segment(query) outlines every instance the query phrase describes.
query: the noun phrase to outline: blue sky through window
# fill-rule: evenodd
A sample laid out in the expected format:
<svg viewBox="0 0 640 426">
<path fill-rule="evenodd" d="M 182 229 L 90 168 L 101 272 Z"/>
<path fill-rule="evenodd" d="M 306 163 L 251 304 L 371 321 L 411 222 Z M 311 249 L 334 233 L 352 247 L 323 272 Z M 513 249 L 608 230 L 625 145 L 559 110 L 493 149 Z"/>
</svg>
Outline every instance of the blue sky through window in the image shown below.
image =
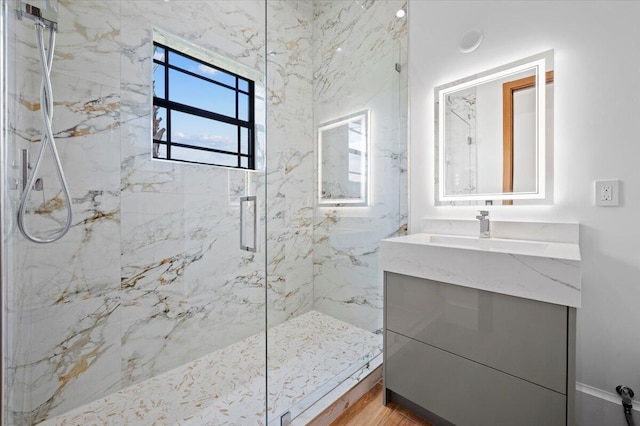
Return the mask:
<svg viewBox="0 0 640 426">
<path fill-rule="evenodd" d="M 247 122 L 250 118 L 250 99 L 248 94 L 241 93 L 250 89 L 248 80 L 236 76 L 203 64 L 172 51 L 168 52 L 160 46 L 154 46 L 154 60 L 165 62 L 168 56 L 170 65 L 178 67 L 198 75 L 232 87 L 238 87 L 238 111 L 236 117 L 236 90 L 204 80 L 172 68 L 168 69 L 169 79 L 169 101 L 174 102 Z M 238 153 L 238 125 L 230 124 L 212 119 L 171 109 L 171 142 L 194 146 L 227 151 Z M 193 149 L 191 155 L 188 148 L 171 147 L 171 159 L 213 163 L 223 165 L 238 166 L 238 154 L 228 155 Z M 165 90 L 165 64 L 153 63 L 154 96 L 164 100 Z M 240 126 L 240 152 L 248 155 L 250 139 L 250 130 Z M 161 107 L 158 116 L 161 120 L 160 127 L 165 129 L 167 124 L 166 111 Z M 244 157 L 240 159 L 242 167 L 248 167 L 248 160 Z"/>
</svg>

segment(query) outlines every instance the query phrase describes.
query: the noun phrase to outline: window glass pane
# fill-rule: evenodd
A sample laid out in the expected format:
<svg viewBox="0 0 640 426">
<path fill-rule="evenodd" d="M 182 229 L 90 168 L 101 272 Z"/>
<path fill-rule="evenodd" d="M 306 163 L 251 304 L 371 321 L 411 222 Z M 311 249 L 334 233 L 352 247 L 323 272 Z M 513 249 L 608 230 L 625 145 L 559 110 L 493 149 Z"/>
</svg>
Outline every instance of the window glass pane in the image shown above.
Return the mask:
<svg viewBox="0 0 640 426">
<path fill-rule="evenodd" d="M 348 171 L 350 181 L 360 182 L 362 173 L 363 172 L 362 167 L 363 166 L 362 161 L 362 156 L 358 154 L 348 153 Z"/>
<path fill-rule="evenodd" d="M 246 154 L 248 154 L 249 138 L 249 129 L 242 127 L 240 128 L 241 142 L 241 153 Z"/>
<path fill-rule="evenodd" d="M 175 70 L 170 70 L 169 81 L 169 96 L 170 100 L 230 117 L 235 117 L 235 91 L 194 77 Z"/>
<path fill-rule="evenodd" d="M 172 159 L 177 160 L 213 164 L 225 166 L 237 167 L 237 156 L 233 155 L 210 152 L 194 149 L 172 146 L 171 153 Z"/>
<path fill-rule="evenodd" d="M 249 119 L 249 99 L 248 95 L 247 95 L 240 93 L 238 95 L 238 116 L 237 118 L 241 120 L 248 121 Z"/>
<path fill-rule="evenodd" d="M 166 141 L 166 126 L 167 120 L 166 113 L 167 113 L 166 109 L 154 105 L 153 110 L 154 110 L 153 123 L 153 139 L 159 140 Z"/>
<path fill-rule="evenodd" d="M 236 84 L 236 77 L 232 75 L 201 63 L 172 52 L 169 61 L 170 64 L 191 72 L 213 80 L 230 86 L 235 88 Z"/>
<path fill-rule="evenodd" d="M 165 60 L 165 49 L 159 46 L 154 46 L 154 52 L 153 59 L 156 60 L 164 62 Z"/>
<path fill-rule="evenodd" d="M 237 126 L 172 110 L 171 117 L 172 117 L 171 128 L 172 133 L 171 138 L 172 142 L 233 152 L 237 154 Z"/>
<path fill-rule="evenodd" d="M 188 57 L 163 46 L 154 45 L 153 56 L 153 95 L 161 103 L 160 98 L 176 103 L 175 107 L 154 105 L 152 117 L 152 158 L 247 168 L 254 161 L 249 156 L 250 144 L 254 123 L 249 123 L 247 128 L 239 124 L 250 120 L 254 101 L 248 93 L 253 84 L 251 80 L 236 76 L 232 73 Z M 201 110 L 224 116 L 235 125 L 181 111 L 182 105 Z M 172 143 L 169 155 L 167 141 Z M 171 135 L 166 131 L 171 126 Z"/>
<path fill-rule="evenodd" d="M 167 159 L 166 158 L 167 150 L 167 146 L 163 144 L 161 144 L 157 142 L 153 142 L 153 158 Z"/>
<path fill-rule="evenodd" d="M 365 147 L 365 138 L 363 134 L 362 121 L 355 121 L 348 124 L 348 144 L 349 148 L 354 150 L 363 151 Z"/>
<path fill-rule="evenodd" d="M 153 76 L 153 95 L 160 98 L 165 99 L 165 66 L 154 63 L 153 65 L 154 69 Z"/>
</svg>

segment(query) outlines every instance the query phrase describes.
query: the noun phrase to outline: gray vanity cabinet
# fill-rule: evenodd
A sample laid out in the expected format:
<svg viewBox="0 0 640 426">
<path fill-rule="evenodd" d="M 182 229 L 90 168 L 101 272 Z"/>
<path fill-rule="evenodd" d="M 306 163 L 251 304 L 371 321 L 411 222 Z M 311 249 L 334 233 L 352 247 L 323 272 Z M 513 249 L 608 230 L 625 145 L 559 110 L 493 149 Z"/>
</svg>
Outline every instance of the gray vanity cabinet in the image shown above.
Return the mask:
<svg viewBox="0 0 640 426">
<path fill-rule="evenodd" d="M 511 425 L 564 425 L 573 423 L 575 328 L 575 309 L 562 306 L 413 277 L 385 272 L 385 335 L 384 362 L 385 400 L 408 401 L 420 407 L 427 418 L 445 424 L 482 426 Z"/>
</svg>

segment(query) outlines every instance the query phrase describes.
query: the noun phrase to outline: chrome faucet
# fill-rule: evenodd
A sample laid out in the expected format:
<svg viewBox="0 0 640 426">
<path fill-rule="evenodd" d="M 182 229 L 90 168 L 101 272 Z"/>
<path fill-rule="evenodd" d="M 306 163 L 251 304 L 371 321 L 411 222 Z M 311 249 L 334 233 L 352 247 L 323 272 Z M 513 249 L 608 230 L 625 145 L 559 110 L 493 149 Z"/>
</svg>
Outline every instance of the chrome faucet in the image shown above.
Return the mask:
<svg viewBox="0 0 640 426">
<path fill-rule="evenodd" d="M 489 211 L 481 210 L 476 217 L 480 222 L 480 231 L 479 238 L 490 238 L 490 228 Z"/>
</svg>

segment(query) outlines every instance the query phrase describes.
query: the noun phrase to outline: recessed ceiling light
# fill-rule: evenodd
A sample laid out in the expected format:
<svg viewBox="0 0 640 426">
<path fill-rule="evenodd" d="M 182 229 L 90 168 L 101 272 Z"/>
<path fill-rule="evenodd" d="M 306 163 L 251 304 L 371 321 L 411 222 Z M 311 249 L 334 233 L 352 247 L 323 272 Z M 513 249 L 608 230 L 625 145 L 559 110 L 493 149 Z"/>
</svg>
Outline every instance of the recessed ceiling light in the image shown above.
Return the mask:
<svg viewBox="0 0 640 426">
<path fill-rule="evenodd" d="M 337 49 L 336 47 L 336 52 L 340 53 L 341 51 L 342 53 L 343 49 L 342 47 L 338 47 Z"/>
<path fill-rule="evenodd" d="M 403 9 L 399 9 L 396 13 L 396 17 L 398 18 L 402 18 L 406 15 L 406 11 Z"/>
</svg>

